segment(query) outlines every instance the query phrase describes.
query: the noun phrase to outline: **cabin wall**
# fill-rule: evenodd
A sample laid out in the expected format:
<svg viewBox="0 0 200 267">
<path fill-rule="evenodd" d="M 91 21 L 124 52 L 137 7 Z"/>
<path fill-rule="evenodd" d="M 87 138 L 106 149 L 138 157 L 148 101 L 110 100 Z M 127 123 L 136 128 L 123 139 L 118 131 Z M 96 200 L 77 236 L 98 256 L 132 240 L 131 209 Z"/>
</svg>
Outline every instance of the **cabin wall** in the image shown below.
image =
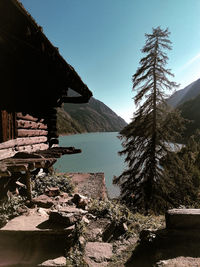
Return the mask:
<svg viewBox="0 0 200 267">
<path fill-rule="evenodd" d="M 18 152 L 25 152 L 30 153 L 35 152 L 39 150 L 45 150 L 49 148 L 53 145 L 58 144 L 58 138 L 56 126 L 56 119 L 57 121 L 56 113 L 56 109 L 53 108 L 46 111 L 45 116 L 41 111 L 37 116 L 37 112 L 30 113 L 22 112 L 17 112 L 15 115 L 16 120 L 15 122 L 16 128 L 15 130 L 16 134 L 16 138 L 0 143 L 0 160 L 14 156 Z"/>
</svg>

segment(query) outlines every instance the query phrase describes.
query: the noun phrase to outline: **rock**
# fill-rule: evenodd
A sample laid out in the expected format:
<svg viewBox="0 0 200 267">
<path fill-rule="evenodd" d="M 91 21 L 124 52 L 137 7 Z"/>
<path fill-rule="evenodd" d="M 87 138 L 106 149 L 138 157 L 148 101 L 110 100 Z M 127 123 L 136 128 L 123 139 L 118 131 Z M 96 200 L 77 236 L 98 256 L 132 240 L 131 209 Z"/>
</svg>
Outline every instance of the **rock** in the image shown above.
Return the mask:
<svg viewBox="0 0 200 267">
<path fill-rule="evenodd" d="M 112 244 L 108 243 L 94 242 L 88 242 L 87 244 L 86 242 L 85 251 L 84 260 L 87 262 L 92 260 L 97 263 L 101 263 L 105 261 L 109 261 L 112 257 L 113 256 L 112 249 Z M 88 265 L 91 266 L 93 265 Z"/>
<path fill-rule="evenodd" d="M 91 232 L 89 234 L 90 240 L 96 240 L 101 241 L 102 229 L 99 228 L 95 228 L 89 231 Z"/>
<path fill-rule="evenodd" d="M 160 267 L 193 267 L 197 266 L 196 267 L 200 266 L 200 258 L 186 257 L 181 256 L 176 258 L 166 260 L 162 260 L 158 262 L 157 262 L 155 266 Z"/>
<path fill-rule="evenodd" d="M 46 267 L 55 266 L 53 267 L 58 266 L 66 266 L 66 258 L 63 256 L 53 259 L 51 259 L 46 261 L 41 264 L 37 265 L 40 266 Z"/>
<path fill-rule="evenodd" d="M 82 236 L 80 236 L 78 242 L 79 240 L 79 243 L 82 249 L 83 247 L 84 249 L 84 246 L 86 242 L 85 238 Z"/>
<path fill-rule="evenodd" d="M 75 203 L 76 207 L 79 208 L 85 209 L 85 208 L 87 205 L 89 201 L 88 198 L 79 194 L 75 194 L 73 197 L 72 202 Z"/>
<path fill-rule="evenodd" d="M 166 228 L 169 229 L 200 229 L 200 209 L 170 209 L 172 210 L 168 210 L 165 216 L 166 218 Z"/>
<path fill-rule="evenodd" d="M 88 267 L 104 267 L 108 265 L 108 262 L 106 261 L 107 262 L 97 263 L 93 260 L 89 258 L 85 258 L 84 261 L 85 259 L 85 263 L 86 263 Z"/>
<path fill-rule="evenodd" d="M 61 192 L 60 195 L 62 198 L 67 199 L 69 198 L 69 195 L 65 192 Z"/>
<path fill-rule="evenodd" d="M 63 225 L 64 227 L 68 227 L 74 224 L 78 220 L 80 220 L 80 215 L 72 213 L 68 213 L 59 211 L 51 211 L 49 217 L 49 221 L 51 221 L 51 222 Z"/>
<path fill-rule="evenodd" d="M 86 215 L 88 219 L 89 219 L 93 220 L 97 218 L 97 217 L 90 213 L 86 213 L 88 214 Z"/>
<path fill-rule="evenodd" d="M 19 215 L 26 214 L 29 212 L 27 207 L 25 206 L 20 206 L 22 207 L 17 207 L 17 209 L 16 209 Z"/>
<path fill-rule="evenodd" d="M 84 211 L 86 210 L 76 208 L 76 207 L 67 206 L 65 207 L 61 207 L 59 210 L 59 211 L 67 213 L 84 214 L 82 215 L 84 215 L 88 213 L 88 211 Z"/>
<path fill-rule="evenodd" d="M 60 189 L 57 187 L 47 187 L 45 191 L 45 194 L 49 196 L 50 197 L 54 197 L 59 195 L 60 193 Z"/>
<path fill-rule="evenodd" d="M 47 216 L 48 214 L 47 215 L 47 210 L 46 210 L 43 208 L 39 208 L 37 209 L 37 213 L 38 213 L 42 216 Z"/>
<path fill-rule="evenodd" d="M 125 234 L 128 230 L 128 228 L 126 224 L 121 222 L 119 223 L 118 223 L 114 221 L 110 223 L 106 228 L 104 232 L 102 237 L 104 242 L 109 242 L 113 239 L 118 239 L 121 235 Z"/>
<path fill-rule="evenodd" d="M 87 224 L 91 223 L 90 222 L 86 217 L 87 216 L 83 216 L 81 221 Z"/>
<path fill-rule="evenodd" d="M 41 195 L 37 197 L 32 199 L 32 203 L 35 204 L 40 207 L 44 208 L 48 208 L 52 207 L 54 203 L 52 199 L 46 195 Z"/>
<path fill-rule="evenodd" d="M 105 242 L 108 242 L 112 239 L 114 231 L 115 231 L 116 226 L 116 222 L 114 221 L 112 221 L 105 229 L 102 236 L 102 240 Z"/>
</svg>

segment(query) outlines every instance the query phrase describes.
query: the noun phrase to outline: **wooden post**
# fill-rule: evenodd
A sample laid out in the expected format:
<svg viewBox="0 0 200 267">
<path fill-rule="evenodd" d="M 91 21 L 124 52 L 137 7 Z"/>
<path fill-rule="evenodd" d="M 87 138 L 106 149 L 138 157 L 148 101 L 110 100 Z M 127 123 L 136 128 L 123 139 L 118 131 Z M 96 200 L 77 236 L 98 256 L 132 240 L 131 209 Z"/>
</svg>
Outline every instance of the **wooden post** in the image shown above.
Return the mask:
<svg viewBox="0 0 200 267">
<path fill-rule="evenodd" d="M 26 173 L 26 180 L 27 192 L 27 196 L 28 200 L 32 201 L 31 185 L 31 175 L 29 169 Z"/>
</svg>

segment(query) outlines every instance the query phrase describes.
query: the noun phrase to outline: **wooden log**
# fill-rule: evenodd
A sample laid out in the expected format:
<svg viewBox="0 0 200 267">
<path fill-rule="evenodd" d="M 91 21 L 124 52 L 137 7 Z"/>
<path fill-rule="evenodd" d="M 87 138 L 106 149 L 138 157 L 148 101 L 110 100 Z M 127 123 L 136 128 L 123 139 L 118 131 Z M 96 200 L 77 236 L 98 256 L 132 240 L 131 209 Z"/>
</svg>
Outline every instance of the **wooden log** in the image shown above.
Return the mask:
<svg viewBox="0 0 200 267">
<path fill-rule="evenodd" d="M 26 181 L 27 195 L 28 200 L 30 200 L 31 202 L 32 198 L 31 185 L 31 175 L 29 171 L 27 171 L 26 174 Z"/>
<path fill-rule="evenodd" d="M 45 150 L 49 148 L 48 144 L 41 143 L 41 144 L 30 145 L 24 146 L 20 146 L 18 149 L 19 152 L 26 152 L 31 153 L 41 150 Z"/>
<path fill-rule="evenodd" d="M 46 136 L 48 133 L 48 131 L 42 130 L 30 130 L 22 129 L 18 129 L 18 136 L 20 137 L 24 137 L 39 136 L 43 136 L 41 135 Z"/>
<path fill-rule="evenodd" d="M 0 160 L 12 157 L 19 152 L 24 152 L 31 153 L 41 150 L 45 150 L 49 148 L 48 144 L 40 143 L 41 144 L 37 144 L 21 146 L 18 147 L 16 151 L 14 148 L 2 149 L 0 151 Z"/>
<path fill-rule="evenodd" d="M 4 149 L 0 150 L 0 160 L 7 158 L 9 158 L 13 156 L 17 153 L 13 148 L 8 148 L 10 149 Z"/>
<path fill-rule="evenodd" d="M 56 159 L 54 158 L 35 158 L 19 159 L 15 159 L 11 158 L 13 159 L 6 159 L 5 161 L 7 165 L 7 168 L 13 172 L 19 172 L 21 167 L 19 166 L 26 166 L 28 163 L 28 165 L 27 169 L 31 171 L 32 170 L 36 168 L 47 168 L 53 165 L 56 161 Z M 17 166 L 16 168 L 14 167 Z M 4 173 L 6 172 L 1 172 Z M 5 174 L 4 176 L 6 176 Z"/>
<path fill-rule="evenodd" d="M 35 137 L 19 138 L 11 140 L 1 143 L 0 144 L 0 150 L 3 149 L 4 149 L 20 146 L 35 144 L 43 143 L 47 142 L 47 137 L 45 136 L 38 136 L 40 137 Z"/>
<path fill-rule="evenodd" d="M 31 121 L 38 122 L 42 122 L 45 120 L 43 118 L 41 119 L 34 117 L 31 115 L 27 114 L 25 115 L 20 112 L 16 114 L 17 116 L 17 120 L 18 118 L 21 119 Z"/>
<path fill-rule="evenodd" d="M 11 172 L 7 170 L 8 171 L 1 172 L 0 170 L 0 177 L 11 177 Z"/>
<path fill-rule="evenodd" d="M 29 170 L 29 165 L 26 163 L 22 163 L 20 164 L 16 164 L 8 166 L 8 170 L 11 172 L 14 172 L 27 171 Z"/>
<path fill-rule="evenodd" d="M 58 152 L 63 154 L 61 155 L 68 154 L 72 154 L 81 153 L 82 151 L 81 149 L 77 149 L 74 147 L 54 147 L 49 150 L 51 151 L 53 151 Z M 43 153 L 42 150 L 41 153 Z"/>
<path fill-rule="evenodd" d="M 47 129 L 47 125 L 43 123 L 31 121 L 25 120 L 20 120 L 22 119 L 18 120 L 17 121 L 17 126 L 18 128 L 33 129 Z"/>
</svg>

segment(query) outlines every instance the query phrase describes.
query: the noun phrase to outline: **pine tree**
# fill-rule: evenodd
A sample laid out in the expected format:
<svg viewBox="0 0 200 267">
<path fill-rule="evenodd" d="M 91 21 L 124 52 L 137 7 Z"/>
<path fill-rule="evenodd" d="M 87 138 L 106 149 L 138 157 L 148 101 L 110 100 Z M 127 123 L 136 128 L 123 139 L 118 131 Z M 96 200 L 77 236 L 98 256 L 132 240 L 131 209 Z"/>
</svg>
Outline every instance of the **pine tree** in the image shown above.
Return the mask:
<svg viewBox="0 0 200 267">
<path fill-rule="evenodd" d="M 155 210 L 157 205 L 156 192 L 159 191 L 159 187 L 163 174 L 163 169 L 159 163 L 160 159 L 171 149 L 169 143 L 174 141 L 178 134 L 177 132 L 182 128 L 182 120 L 180 114 L 175 112 L 170 112 L 165 101 L 166 97 L 165 92 L 170 90 L 178 86 L 175 82 L 169 80 L 168 77 L 173 75 L 169 69 L 165 68 L 168 58 L 164 50 L 171 50 L 171 42 L 169 39 L 169 33 L 168 29 L 163 30 L 159 27 L 153 29 L 152 34 L 146 34 L 146 42 L 142 51 L 145 55 L 140 61 L 140 65 L 136 72 L 132 77 L 133 85 L 133 91 L 137 92 L 134 101 L 137 108 L 131 123 L 120 132 L 124 150 L 118 153 L 125 156 L 125 161 L 127 164 L 127 169 L 118 177 L 114 177 L 114 183 L 120 185 L 121 191 L 121 199 L 137 210 L 143 210 L 147 212 L 150 209 Z"/>
</svg>

